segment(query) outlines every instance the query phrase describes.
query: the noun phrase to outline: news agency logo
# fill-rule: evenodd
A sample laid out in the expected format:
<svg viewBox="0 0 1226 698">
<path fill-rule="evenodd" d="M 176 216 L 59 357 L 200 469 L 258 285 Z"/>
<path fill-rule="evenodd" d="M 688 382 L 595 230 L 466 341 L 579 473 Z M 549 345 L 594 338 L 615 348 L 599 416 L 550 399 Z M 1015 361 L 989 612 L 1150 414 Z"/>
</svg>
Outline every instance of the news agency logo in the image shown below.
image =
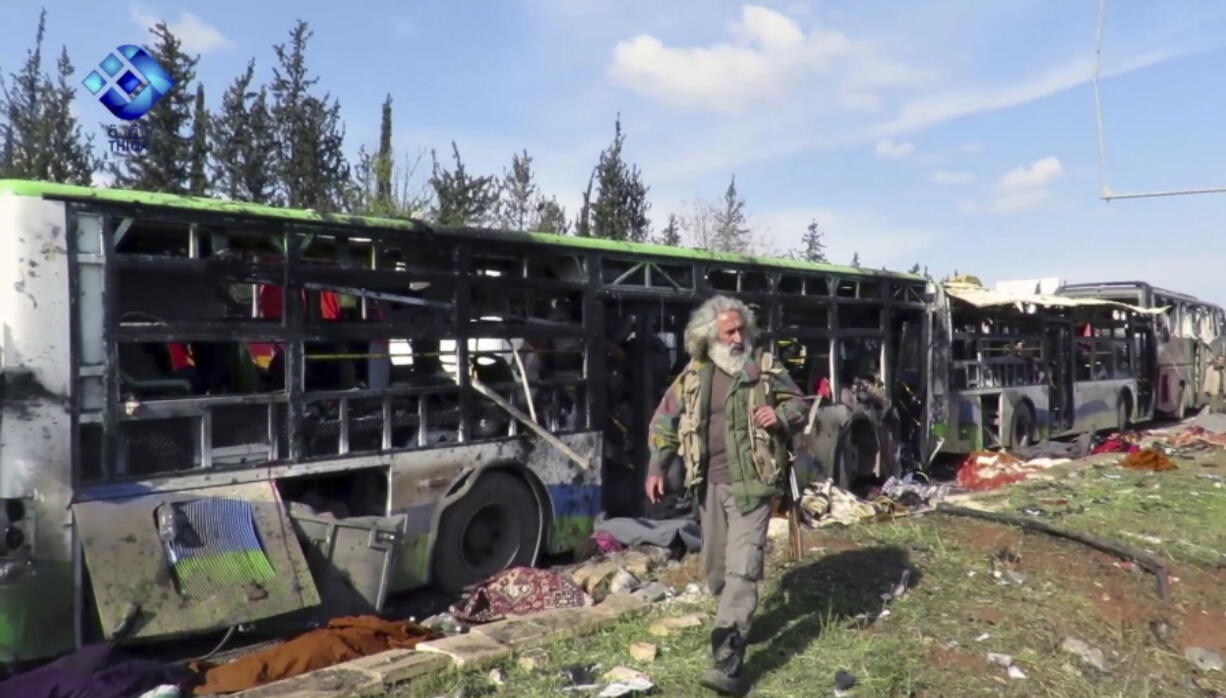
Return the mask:
<svg viewBox="0 0 1226 698">
<path fill-rule="evenodd" d="M 83 81 L 84 86 L 116 117 L 129 121 L 137 119 L 143 115 L 172 88 L 176 81 L 143 49 L 134 45 L 121 45 L 100 63 L 99 70 L 91 71 Z"/>
</svg>

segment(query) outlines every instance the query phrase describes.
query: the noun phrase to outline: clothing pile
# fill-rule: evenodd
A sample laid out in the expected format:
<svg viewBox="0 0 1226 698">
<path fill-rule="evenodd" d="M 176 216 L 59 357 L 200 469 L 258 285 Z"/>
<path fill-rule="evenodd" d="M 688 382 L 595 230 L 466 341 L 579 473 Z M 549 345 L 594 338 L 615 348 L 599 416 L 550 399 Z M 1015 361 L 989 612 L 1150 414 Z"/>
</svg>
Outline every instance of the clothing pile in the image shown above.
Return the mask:
<svg viewBox="0 0 1226 698">
<path fill-rule="evenodd" d="M 880 498 L 874 502 L 864 501 L 852 493 L 837 487 L 829 480 L 809 484 L 802 489 L 799 505 L 806 525 L 813 527 L 838 523 L 849 525 L 890 513 L 893 509 L 893 503 L 886 498 Z"/>
<path fill-rule="evenodd" d="M 1154 449 L 1139 449 L 1124 458 L 1120 465 L 1125 468 L 1140 470 L 1146 470 L 1158 472 L 1176 469 L 1175 465 L 1162 453 Z"/>
<path fill-rule="evenodd" d="M 516 567 L 499 572 L 477 586 L 463 603 L 452 606 L 450 612 L 459 620 L 468 623 L 486 623 L 500 620 L 510 615 L 523 615 L 550 609 L 587 607 L 593 605 L 594 600 L 569 578 L 551 571 L 524 567 Z"/>
<path fill-rule="evenodd" d="M 1004 452 L 976 452 L 969 454 L 958 469 L 955 480 L 957 486 L 963 489 L 976 491 L 992 489 L 1023 480 L 1034 473 L 1044 469 L 1045 464 L 1024 462 L 1016 457 Z"/>
<path fill-rule="evenodd" d="M 133 698 L 145 695 L 179 695 L 166 687 L 185 693 L 199 680 L 196 674 L 186 668 L 133 657 L 122 650 L 108 645 L 99 644 L 84 647 L 78 651 L 35 669 L 0 682 L 0 696 L 26 697 L 99 698 Z"/>
<path fill-rule="evenodd" d="M 335 617 L 325 627 L 302 634 L 284 643 L 247 655 L 228 663 L 215 665 L 192 663 L 191 668 L 203 676 L 204 682 L 195 688 L 195 695 L 237 692 L 391 649 L 412 649 L 420 642 L 442 637 L 426 627 L 408 621 L 387 621 L 374 616 Z"/>
<path fill-rule="evenodd" d="M 910 510 L 920 510 L 925 509 L 946 498 L 951 493 L 953 486 L 947 483 L 918 482 L 914 473 L 909 473 L 903 478 L 889 477 L 880 489 L 882 495 L 887 497 Z"/>
</svg>

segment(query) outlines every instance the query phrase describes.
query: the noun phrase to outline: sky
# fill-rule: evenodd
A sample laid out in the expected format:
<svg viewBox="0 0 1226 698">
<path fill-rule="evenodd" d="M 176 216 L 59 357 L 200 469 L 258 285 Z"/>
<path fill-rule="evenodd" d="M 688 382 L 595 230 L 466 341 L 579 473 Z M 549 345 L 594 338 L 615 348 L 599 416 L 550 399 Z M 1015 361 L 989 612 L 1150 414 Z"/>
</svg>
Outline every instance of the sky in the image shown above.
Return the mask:
<svg viewBox="0 0 1226 698">
<path fill-rule="evenodd" d="M 200 59 L 197 71 L 211 106 L 251 58 L 261 79 L 270 80 L 274 51 L 298 17 L 311 23 L 308 64 L 342 106 L 349 152 L 377 144 L 380 103 L 389 94 L 394 102 L 394 145 L 402 157 L 457 143 L 470 171 L 500 173 L 521 148 L 530 152 L 541 188 L 574 212 L 598 154 L 610 141 L 618 113 L 627 134 L 624 155 L 642 169 L 656 229 L 700 200 L 718 200 L 734 175 L 754 232 L 777 251 L 794 249 L 811 219 L 825 230 L 831 261 L 902 270 L 918 262 L 934 276 L 968 272 L 986 281 L 1054 276 L 1069 282 L 1140 279 L 1226 305 L 1226 193 L 1102 201 L 1103 182 L 1115 194 L 1226 186 L 1226 140 L 1219 130 L 1226 112 L 1226 4 L 1212 0 L 1104 0 L 1101 74 L 1103 163 L 1101 167 L 1093 81 L 1100 4 L 1095 0 L 826 0 L 741 3 L 722 0 L 425 0 L 348 3 L 216 0 L 207 4 L 157 0 L 97 4 L 49 0 L 47 41 L 54 54 L 65 45 L 81 80 L 115 45 L 149 42 L 147 27 L 163 17 Z M 33 40 L 40 4 L 16 0 L 0 6 L 0 73 L 16 70 Z M 114 120 L 83 88 L 77 95 L 76 114 L 93 130 Z"/>
</svg>

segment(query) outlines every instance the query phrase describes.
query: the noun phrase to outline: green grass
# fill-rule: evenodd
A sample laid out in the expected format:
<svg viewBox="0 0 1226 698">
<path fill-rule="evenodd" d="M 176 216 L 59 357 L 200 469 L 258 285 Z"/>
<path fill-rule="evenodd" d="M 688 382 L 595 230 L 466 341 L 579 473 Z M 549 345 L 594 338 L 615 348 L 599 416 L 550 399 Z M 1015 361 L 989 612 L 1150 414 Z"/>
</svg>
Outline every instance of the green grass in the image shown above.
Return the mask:
<svg viewBox="0 0 1226 698">
<path fill-rule="evenodd" d="M 1180 460 L 1180 470 L 1155 474 L 1092 466 L 1057 479 L 1022 482 L 996 498 L 999 510 L 1014 512 L 1037 503 L 1057 525 L 1089 531 L 1159 554 L 1172 565 L 1174 599 L 1167 605 L 1157 599 L 1152 575 L 1118 568 L 1114 559 L 1071 542 L 995 524 L 936 514 L 807 534 L 807 559 L 790 565 L 774 557 L 770 577 L 764 584 L 747 665 L 756 696 L 831 696 L 834 671 L 845 668 L 858 678 L 857 696 L 1211 696 L 1191 684 L 1223 690 L 1224 674 L 1197 676 L 1181 655 L 1186 641 L 1226 643 L 1226 630 L 1216 635 L 1211 628 L 1226 625 L 1221 551 L 1226 551 L 1226 491 L 1196 474 L 1223 471 Z M 658 604 L 643 618 L 628 620 L 594 635 L 548 646 L 545 667 L 523 671 L 514 658 L 502 665 L 509 679 L 501 688 L 491 685 L 485 672 L 440 674 L 402 687 L 394 696 L 526 696 L 561 695 L 560 666 L 599 662 L 604 670 L 624 664 L 650 673 L 663 696 L 707 696 L 695 679 L 708 666 L 707 625 L 667 638 L 652 637 L 647 629 L 655 619 L 694 611 L 713 612 L 710 599 Z M 889 605 L 890 614 L 867 626 L 854 620 L 857 614 L 881 611 L 880 594 L 892 587 L 905 567 L 914 570 L 912 589 Z M 1104 650 L 1110 671 L 1102 675 L 1060 648 L 1070 635 Z M 657 643 L 661 652 L 652 664 L 637 664 L 628 654 L 628 644 L 638 641 Z M 987 652 L 1008 653 L 1029 678 L 1011 681 L 1003 668 L 988 663 Z M 1026 577 L 1020 585 L 992 575 L 998 550 L 1007 550 L 1010 567 Z M 1150 630 L 1150 621 L 1170 626 L 1161 639 Z M 1128 537 L 1126 533 L 1161 539 L 1161 544 Z"/>
</svg>

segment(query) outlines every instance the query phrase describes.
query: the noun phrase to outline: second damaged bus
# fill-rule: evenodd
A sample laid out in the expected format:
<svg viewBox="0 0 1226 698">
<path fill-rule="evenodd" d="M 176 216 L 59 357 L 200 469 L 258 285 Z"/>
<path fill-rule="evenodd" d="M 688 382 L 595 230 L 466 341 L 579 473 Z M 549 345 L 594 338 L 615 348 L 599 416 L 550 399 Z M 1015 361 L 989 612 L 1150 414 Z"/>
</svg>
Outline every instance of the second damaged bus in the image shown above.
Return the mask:
<svg viewBox="0 0 1226 698">
<path fill-rule="evenodd" d="M 438 227 L 417 221 L 360 218 L 172 195 L 0 181 L 0 370 L 0 662 L 50 656 L 101 638 L 157 639 L 324 612 L 377 608 L 386 593 L 432 583 L 453 591 L 501 569 L 573 549 L 590 535 L 596 513 L 638 513 L 646 456 L 645 427 L 660 395 L 684 362 L 681 338 L 690 310 L 714 292 L 733 294 L 758 308 L 764 339 L 806 390 L 832 396 L 821 410 L 820 456 L 843 482 L 916 464 L 927 454 L 930 331 L 926 280 L 910 275 L 553 235 Z"/>
<path fill-rule="evenodd" d="M 1189 410 L 1197 410 L 1210 403 L 1210 393 L 1205 389 L 1214 357 L 1214 347 L 1222 344 L 1221 338 L 1226 334 L 1226 312 L 1221 307 L 1185 294 L 1162 289 L 1140 281 L 1066 284 L 1058 290 L 1058 294 L 1076 298 L 1097 298 L 1111 300 L 1154 311 L 1157 342 L 1157 387 L 1156 412 L 1180 419 Z"/>
<path fill-rule="evenodd" d="M 934 305 L 934 354 L 937 358 L 929 389 L 942 398 L 934 398 L 935 435 L 942 451 L 961 454 L 993 448 L 1013 448 L 1030 445 L 1041 439 L 1126 428 L 1129 423 L 1151 419 L 1154 407 L 1155 344 L 1151 312 L 1111 300 L 1044 295 L 1021 295 L 989 290 L 975 283 L 953 282 L 944 284 Z"/>
</svg>

